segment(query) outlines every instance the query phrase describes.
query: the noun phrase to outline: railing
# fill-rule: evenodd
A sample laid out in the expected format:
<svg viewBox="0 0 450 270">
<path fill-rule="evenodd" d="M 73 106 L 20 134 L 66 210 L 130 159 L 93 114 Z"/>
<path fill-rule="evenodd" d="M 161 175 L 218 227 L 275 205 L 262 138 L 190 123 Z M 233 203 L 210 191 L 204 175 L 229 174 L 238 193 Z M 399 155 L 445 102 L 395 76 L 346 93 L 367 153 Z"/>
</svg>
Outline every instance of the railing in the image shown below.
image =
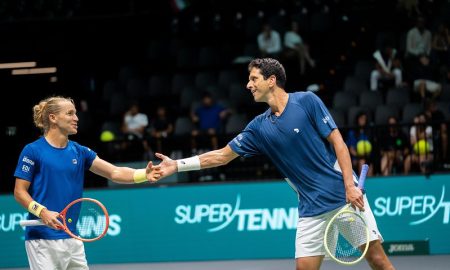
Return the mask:
<svg viewBox="0 0 450 270">
<path fill-rule="evenodd" d="M 411 145 L 409 133 L 413 124 L 401 124 L 393 127 L 372 125 L 367 127 L 365 132 L 370 135 L 371 151 L 362 156 L 354 156 L 352 160 L 366 159 L 373 169 L 373 175 L 380 175 L 429 174 L 450 170 L 448 146 L 445 142 L 447 136 L 441 132 L 441 126 L 449 126 L 447 122 L 429 124 L 427 142 L 420 142 L 416 145 Z M 190 172 L 187 182 L 208 181 L 239 181 L 252 179 L 257 180 L 281 178 L 282 176 L 267 157 L 263 156 L 247 158 L 240 157 L 225 166 L 193 172 Z M 170 136 L 161 140 L 162 149 L 156 149 L 156 141 L 149 140 L 153 152 L 162 152 L 174 159 L 191 156 L 211 150 L 210 138 L 206 136 L 201 136 L 196 139 L 197 149 L 193 150 L 191 144 L 192 137 L 188 135 L 181 136 Z M 119 162 L 138 161 L 145 160 L 144 151 L 141 147 L 141 142 L 137 142 L 128 150 L 117 147 L 122 143 L 121 139 L 107 143 L 103 143 L 99 150 L 106 159 Z M 385 138 L 390 128 L 395 128 L 405 134 L 403 143 L 391 149 Z M 219 148 L 225 145 L 234 138 L 235 134 L 218 134 Z M 344 127 L 339 129 L 346 141 L 349 131 L 355 127 Z M 384 162 L 394 162 L 391 169 L 387 172 L 381 170 L 385 167 Z M 354 168 L 357 172 L 357 161 Z M 418 133 L 422 128 L 417 128 Z M 422 136 L 416 133 L 416 137 Z"/>
</svg>

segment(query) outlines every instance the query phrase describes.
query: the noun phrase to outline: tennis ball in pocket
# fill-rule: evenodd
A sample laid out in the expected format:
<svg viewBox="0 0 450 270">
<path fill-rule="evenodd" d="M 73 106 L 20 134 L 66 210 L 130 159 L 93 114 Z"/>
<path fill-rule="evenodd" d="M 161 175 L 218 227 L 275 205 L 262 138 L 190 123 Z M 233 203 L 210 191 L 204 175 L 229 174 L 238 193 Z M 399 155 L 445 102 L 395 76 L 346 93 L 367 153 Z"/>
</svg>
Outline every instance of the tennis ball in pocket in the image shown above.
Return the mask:
<svg viewBox="0 0 450 270">
<path fill-rule="evenodd" d="M 366 156 L 370 154 L 372 150 L 372 146 L 370 142 L 367 140 L 361 140 L 357 142 L 356 148 L 358 156 Z"/>
</svg>

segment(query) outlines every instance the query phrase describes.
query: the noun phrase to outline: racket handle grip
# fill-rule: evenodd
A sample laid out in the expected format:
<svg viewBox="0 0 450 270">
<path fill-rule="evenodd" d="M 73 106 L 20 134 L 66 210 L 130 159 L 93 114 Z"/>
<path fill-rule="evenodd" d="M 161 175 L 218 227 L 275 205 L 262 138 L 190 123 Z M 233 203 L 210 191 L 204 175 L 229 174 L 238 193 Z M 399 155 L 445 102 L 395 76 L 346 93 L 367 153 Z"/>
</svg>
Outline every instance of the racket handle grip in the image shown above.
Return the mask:
<svg viewBox="0 0 450 270">
<path fill-rule="evenodd" d="M 361 172 L 358 182 L 358 187 L 362 190 L 364 190 L 364 186 L 366 177 L 368 172 L 369 166 L 367 164 L 363 164 L 361 171 Z"/>
<path fill-rule="evenodd" d="M 42 222 L 43 221 L 39 219 L 37 220 L 21 220 L 19 223 L 20 225 L 24 227 L 27 226 L 39 226 L 46 225 Z"/>
</svg>

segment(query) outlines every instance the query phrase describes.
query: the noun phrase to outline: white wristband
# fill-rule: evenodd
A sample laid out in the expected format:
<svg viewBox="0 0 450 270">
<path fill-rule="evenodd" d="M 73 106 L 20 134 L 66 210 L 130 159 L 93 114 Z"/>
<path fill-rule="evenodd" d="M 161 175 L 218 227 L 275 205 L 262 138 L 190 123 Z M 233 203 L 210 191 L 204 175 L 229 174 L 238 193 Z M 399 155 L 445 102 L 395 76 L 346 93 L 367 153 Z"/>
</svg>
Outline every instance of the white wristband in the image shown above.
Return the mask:
<svg viewBox="0 0 450 270">
<path fill-rule="evenodd" d="M 192 157 L 178 160 L 177 161 L 178 172 L 195 170 L 199 170 L 201 169 L 199 156 L 197 155 Z"/>
</svg>

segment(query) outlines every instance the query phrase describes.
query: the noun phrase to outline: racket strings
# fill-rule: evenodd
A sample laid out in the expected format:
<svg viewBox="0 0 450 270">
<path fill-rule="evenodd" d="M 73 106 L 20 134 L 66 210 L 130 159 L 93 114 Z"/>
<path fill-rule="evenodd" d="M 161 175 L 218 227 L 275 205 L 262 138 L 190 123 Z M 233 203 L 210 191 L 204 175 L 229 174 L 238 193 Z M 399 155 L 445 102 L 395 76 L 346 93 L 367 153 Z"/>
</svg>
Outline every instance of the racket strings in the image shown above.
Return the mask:
<svg viewBox="0 0 450 270">
<path fill-rule="evenodd" d="M 364 220 L 360 216 L 350 212 L 341 212 L 334 220 L 326 239 L 329 249 L 336 259 L 345 262 L 351 262 L 362 255 L 362 253 L 359 247 L 367 242 L 367 229 Z"/>
<path fill-rule="evenodd" d="M 66 222 L 70 231 L 74 234 L 84 239 L 93 239 L 103 234 L 107 227 L 107 218 L 105 213 L 103 209 L 97 203 L 89 201 L 82 201 L 75 204 L 71 207 L 75 211 L 68 211 L 66 218 Z M 78 207 L 79 213 L 78 218 L 76 215 L 76 211 Z M 73 217 L 72 219 L 71 214 Z"/>
</svg>

